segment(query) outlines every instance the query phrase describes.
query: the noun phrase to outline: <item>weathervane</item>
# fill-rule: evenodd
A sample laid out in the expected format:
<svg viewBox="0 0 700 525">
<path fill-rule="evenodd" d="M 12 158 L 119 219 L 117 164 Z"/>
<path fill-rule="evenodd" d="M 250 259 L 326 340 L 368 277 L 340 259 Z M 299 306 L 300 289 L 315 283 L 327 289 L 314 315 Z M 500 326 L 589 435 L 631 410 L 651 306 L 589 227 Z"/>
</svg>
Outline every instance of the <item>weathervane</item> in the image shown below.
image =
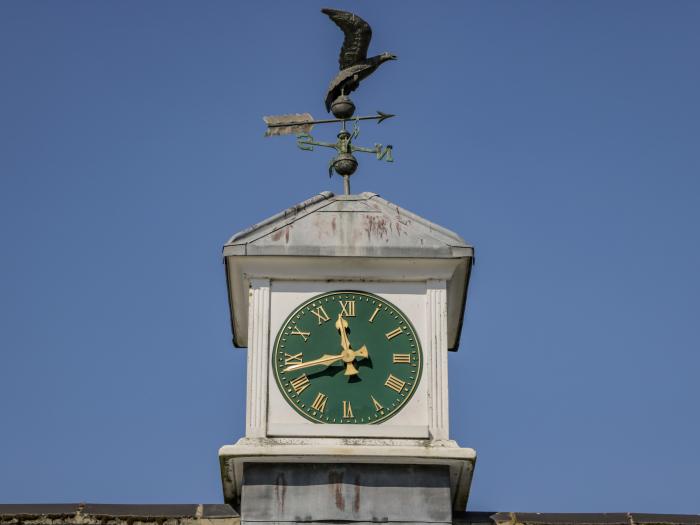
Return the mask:
<svg viewBox="0 0 700 525">
<path fill-rule="evenodd" d="M 326 110 L 334 115 L 336 119 L 315 120 L 310 113 L 270 116 L 262 117 L 268 127 L 265 136 L 287 135 L 293 133 L 297 135 L 297 145 L 301 150 L 312 151 L 317 146 L 336 149 L 337 155 L 329 162 L 329 177 L 334 172 L 343 177 L 345 195 L 350 193 L 349 177 L 356 171 L 358 164 L 353 152 L 374 153 L 378 160 L 393 162 L 392 152 L 393 146 L 377 144 L 372 148 L 356 146 L 351 142 L 359 135 L 359 120 L 376 120 L 378 124 L 394 115 L 377 111 L 377 115 L 354 117 L 355 106 L 348 94 L 357 89 L 361 81 L 368 77 L 383 63 L 389 60 L 396 60 L 396 56 L 387 52 L 367 59 L 367 52 L 372 34 L 369 24 L 355 14 L 332 9 L 321 9 L 344 32 L 344 39 L 339 58 L 340 71 L 331 82 L 326 95 L 325 102 Z M 335 143 L 317 141 L 309 134 L 315 124 L 341 123 L 342 126 Z M 352 132 L 347 129 L 348 122 L 352 122 Z"/>
</svg>

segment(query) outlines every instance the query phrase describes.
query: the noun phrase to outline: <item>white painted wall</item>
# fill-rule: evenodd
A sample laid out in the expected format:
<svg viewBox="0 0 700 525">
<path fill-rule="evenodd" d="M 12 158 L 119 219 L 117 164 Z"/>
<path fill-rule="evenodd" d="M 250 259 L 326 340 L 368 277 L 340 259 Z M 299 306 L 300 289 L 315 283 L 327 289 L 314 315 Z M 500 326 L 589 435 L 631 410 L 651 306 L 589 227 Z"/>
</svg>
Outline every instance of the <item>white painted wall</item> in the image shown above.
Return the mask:
<svg viewBox="0 0 700 525">
<path fill-rule="evenodd" d="M 448 439 L 446 315 L 446 288 L 444 280 L 411 282 L 306 281 L 251 279 L 248 341 L 247 437 L 357 437 L 380 438 L 411 438 L 441 440 Z M 402 310 L 414 325 L 422 347 L 424 363 L 421 380 L 412 398 L 399 413 L 385 422 L 374 425 L 341 425 L 312 423 L 301 416 L 285 401 L 275 382 L 271 362 L 271 345 L 288 315 L 302 303 L 316 295 L 335 290 L 359 290 L 379 295 Z"/>
</svg>

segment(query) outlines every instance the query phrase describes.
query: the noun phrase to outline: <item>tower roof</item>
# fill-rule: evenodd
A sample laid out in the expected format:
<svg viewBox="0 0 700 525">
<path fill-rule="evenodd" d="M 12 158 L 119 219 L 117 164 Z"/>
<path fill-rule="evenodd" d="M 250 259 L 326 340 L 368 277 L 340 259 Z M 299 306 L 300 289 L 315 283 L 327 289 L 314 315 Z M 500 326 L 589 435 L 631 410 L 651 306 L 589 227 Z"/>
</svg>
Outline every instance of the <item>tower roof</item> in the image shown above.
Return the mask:
<svg viewBox="0 0 700 525">
<path fill-rule="evenodd" d="M 224 246 L 223 251 L 227 272 L 234 345 L 247 347 L 248 292 L 251 278 L 258 277 L 276 279 L 303 279 L 299 268 L 306 268 L 306 279 L 347 280 L 378 280 L 413 281 L 445 279 L 448 302 L 448 348 L 455 351 L 458 346 L 474 249 L 455 233 L 371 193 L 355 195 L 335 195 L 330 192 L 323 192 L 233 235 Z"/>
<path fill-rule="evenodd" d="M 224 256 L 235 255 L 270 255 L 372 257 L 388 257 L 447 258 L 473 256 L 473 248 L 454 232 L 435 224 L 372 193 L 367 192 L 357 195 L 335 195 L 330 192 L 324 192 L 233 235 L 224 247 Z"/>
</svg>

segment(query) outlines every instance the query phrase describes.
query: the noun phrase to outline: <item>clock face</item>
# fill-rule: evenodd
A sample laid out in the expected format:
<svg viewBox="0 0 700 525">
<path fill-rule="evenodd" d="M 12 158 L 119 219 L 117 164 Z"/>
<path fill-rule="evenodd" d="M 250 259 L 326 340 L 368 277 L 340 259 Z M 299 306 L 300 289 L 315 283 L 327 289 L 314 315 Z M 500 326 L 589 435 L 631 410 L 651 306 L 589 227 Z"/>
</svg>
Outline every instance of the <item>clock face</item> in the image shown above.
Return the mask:
<svg viewBox="0 0 700 525">
<path fill-rule="evenodd" d="M 371 424 L 381 422 L 395 415 L 410 399 L 420 380 L 422 368 L 422 354 L 419 341 L 413 326 L 399 309 L 381 297 L 366 292 L 348 291 L 336 291 L 317 296 L 299 306 L 286 320 L 277 336 L 273 350 L 272 363 L 277 384 L 287 402 L 302 416 L 317 423 L 354 424 Z"/>
</svg>

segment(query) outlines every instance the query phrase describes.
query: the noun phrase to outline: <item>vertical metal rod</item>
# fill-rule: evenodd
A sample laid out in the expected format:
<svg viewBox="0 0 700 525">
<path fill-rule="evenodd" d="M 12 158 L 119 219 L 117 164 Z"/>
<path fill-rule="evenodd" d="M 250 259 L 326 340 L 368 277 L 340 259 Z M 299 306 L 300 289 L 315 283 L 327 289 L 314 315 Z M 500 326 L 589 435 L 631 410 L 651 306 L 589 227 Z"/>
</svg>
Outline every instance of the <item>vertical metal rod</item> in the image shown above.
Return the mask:
<svg viewBox="0 0 700 525">
<path fill-rule="evenodd" d="M 344 182 L 344 191 L 345 195 L 350 195 L 350 179 L 349 175 L 345 175 L 343 176 Z"/>
</svg>

